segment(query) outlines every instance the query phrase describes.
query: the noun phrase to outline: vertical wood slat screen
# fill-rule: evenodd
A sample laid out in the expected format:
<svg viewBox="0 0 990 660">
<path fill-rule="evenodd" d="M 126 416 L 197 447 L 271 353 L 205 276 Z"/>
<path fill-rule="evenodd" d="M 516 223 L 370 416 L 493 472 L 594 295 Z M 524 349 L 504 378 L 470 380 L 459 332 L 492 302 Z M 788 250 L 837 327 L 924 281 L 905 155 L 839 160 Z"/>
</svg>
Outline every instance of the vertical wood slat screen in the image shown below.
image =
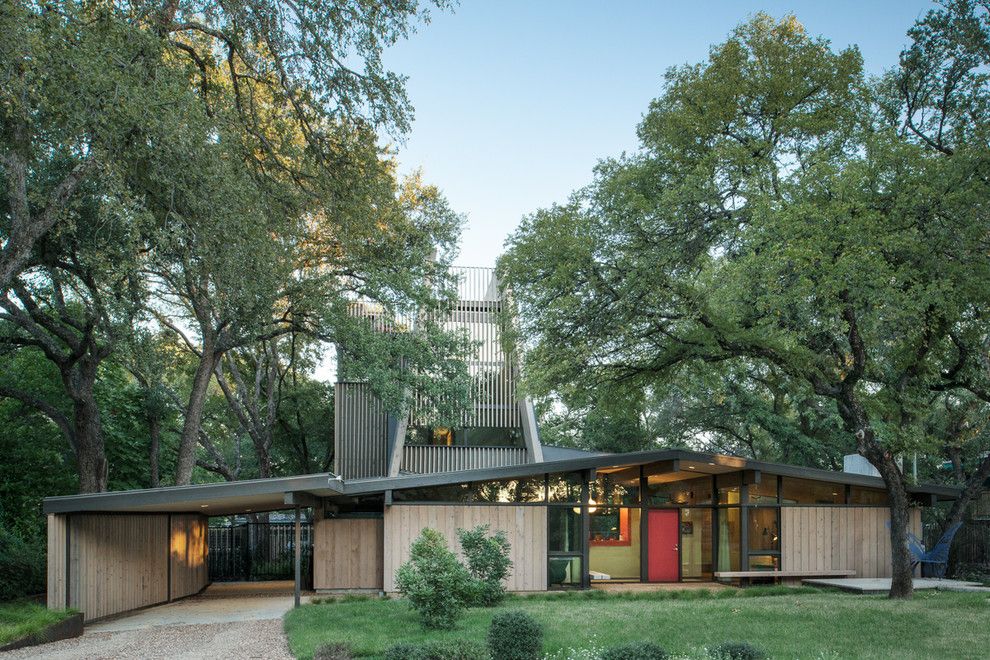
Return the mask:
<svg viewBox="0 0 990 660">
<path fill-rule="evenodd" d="M 506 586 L 509 591 L 542 591 L 547 589 L 547 507 L 541 506 L 407 505 L 394 504 L 384 510 L 384 591 L 395 592 L 395 572 L 409 557 L 410 546 L 424 528 L 433 528 L 444 536 L 449 547 L 460 555 L 460 547 L 456 532 L 458 528 L 468 529 L 487 523 L 492 530 L 505 530 L 510 546 L 510 558 L 513 564 Z"/>
<path fill-rule="evenodd" d="M 197 592 L 208 584 L 206 565 L 206 519 L 198 514 L 175 514 L 171 530 L 167 514 L 75 514 L 49 516 L 48 597 L 49 607 L 66 608 L 65 588 L 69 589 L 68 606 L 82 611 L 87 622 L 139 608 L 165 602 L 169 599 L 169 561 L 173 562 L 173 587 L 179 585 L 180 593 L 172 593 L 173 598 Z M 179 547 L 183 548 L 184 563 L 176 566 L 175 553 Z"/>
<path fill-rule="evenodd" d="M 348 479 L 377 477 L 386 475 L 387 455 L 387 415 L 381 402 L 371 391 L 370 385 L 363 383 L 336 383 L 335 390 L 334 441 L 335 445 L 334 464 L 334 473 Z"/>
<path fill-rule="evenodd" d="M 455 267 L 451 270 L 458 279 L 456 304 L 447 316 L 440 320 L 443 327 L 450 331 L 466 331 L 471 341 L 476 344 L 473 353 L 467 360 L 467 367 L 472 379 L 470 408 L 462 415 L 461 425 L 465 427 L 520 428 L 521 424 L 516 395 L 515 364 L 503 349 L 499 322 L 503 304 L 494 268 Z M 429 414 L 433 407 L 430 401 L 421 393 L 416 393 L 408 421 L 413 425 L 430 425 Z"/>
<path fill-rule="evenodd" d="M 781 508 L 781 570 L 807 571 L 824 570 L 856 570 L 856 577 L 891 577 L 890 536 L 886 523 L 891 519 L 889 509 L 885 507 L 839 507 L 790 506 Z M 921 513 L 919 509 L 911 509 L 911 531 L 917 535 L 921 535 Z"/>
<path fill-rule="evenodd" d="M 171 518 L 170 540 L 171 568 L 171 598 L 174 599 L 198 593 L 208 582 L 208 519 L 198 514 L 173 514 Z"/>
<path fill-rule="evenodd" d="M 423 474 L 507 466 L 527 463 L 527 449 L 517 447 L 488 447 L 412 445 L 406 445 L 403 449 L 401 470 L 408 472 Z"/>
<path fill-rule="evenodd" d="M 326 519 L 320 516 L 315 519 L 313 543 L 313 589 L 370 589 L 381 590 L 383 585 L 383 519 Z"/>
</svg>

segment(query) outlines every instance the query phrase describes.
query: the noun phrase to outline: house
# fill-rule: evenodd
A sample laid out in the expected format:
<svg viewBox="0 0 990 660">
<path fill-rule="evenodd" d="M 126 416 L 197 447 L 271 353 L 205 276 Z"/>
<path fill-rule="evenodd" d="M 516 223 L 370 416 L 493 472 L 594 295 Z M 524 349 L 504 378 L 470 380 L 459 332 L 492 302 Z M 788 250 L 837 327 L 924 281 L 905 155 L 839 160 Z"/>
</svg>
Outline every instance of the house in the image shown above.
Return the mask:
<svg viewBox="0 0 990 660">
<path fill-rule="evenodd" d="M 539 591 L 563 587 L 587 588 L 595 582 L 735 581 L 748 578 L 847 575 L 874 577 L 890 576 L 889 512 L 882 480 L 874 476 L 820 470 L 682 450 L 605 454 L 542 446 L 531 402 L 516 395 L 516 366 L 500 345 L 496 319 L 502 304 L 492 271 L 465 270 L 462 291 L 447 323 L 467 329 L 479 345 L 469 365 L 476 387 L 459 429 L 430 427 L 416 404 L 403 419 L 391 418 L 362 382 L 336 385 L 335 464 L 331 473 L 214 484 L 47 498 L 43 508 L 48 517 L 48 606 L 76 607 L 90 620 L 196 593 L 207 585 L 208 516 L 295 509 L 297 534 L 300 508 L 313 510 L 313 587 L 318 590 L 395 591 L 395 571 L 407 558 L 412 540 L 427 526 L 441 531 L 455 546 L 456 530 L 482 524 L 507 532 L 514 567 L 507 586 L 512 591 Z M 957 495 L 953 488 L 923 485 L 911 487 L 913 531 L 920 534 L 920 508 Z"/>
</svg>

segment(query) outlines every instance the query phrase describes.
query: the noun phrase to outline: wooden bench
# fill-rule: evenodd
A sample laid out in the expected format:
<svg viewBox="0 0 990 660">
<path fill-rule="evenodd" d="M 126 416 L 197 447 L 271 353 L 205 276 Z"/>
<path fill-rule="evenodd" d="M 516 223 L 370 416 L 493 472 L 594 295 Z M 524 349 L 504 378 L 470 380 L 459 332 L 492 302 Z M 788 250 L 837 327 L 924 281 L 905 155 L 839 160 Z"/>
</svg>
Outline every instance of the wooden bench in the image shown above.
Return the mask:
<svg viewBox="0 0 990 660">
<path fill-rule="evenodd" d="M 739 579 L 748 584 L 754 578 L 760 578 L 773 577 L 775 582 L 782 580 L 787 583 L 798 582 L 804 578 L 829 578 L 834 577 L 839 578 L 852 577 L 856 574 L 854 570 L 822 570 L 816 571 L 782 570 L 752 570 L 748 571 L 722 571 L 713 573 L 716 579 Z"/>
</svg>

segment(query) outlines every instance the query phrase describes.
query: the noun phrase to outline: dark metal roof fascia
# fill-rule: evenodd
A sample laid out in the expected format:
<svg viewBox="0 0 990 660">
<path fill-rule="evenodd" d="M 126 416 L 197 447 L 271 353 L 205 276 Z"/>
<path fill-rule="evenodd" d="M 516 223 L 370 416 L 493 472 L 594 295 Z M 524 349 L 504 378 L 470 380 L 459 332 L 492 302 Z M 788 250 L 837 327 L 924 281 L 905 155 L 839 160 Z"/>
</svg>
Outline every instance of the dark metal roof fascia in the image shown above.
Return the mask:
<svg viewBox="0 0 990 660">
<path fill-rule="evenodd" d="M 742 458 L 674 449 L 602 455 L 484 469 L 458 471 L 425 475 L 407 475 L 390 478 L 351 480 L 344 482 L 344 495 L 357 495 L 410 488 L 502 479 L 554 472 L 567 472 L 587 469 L 642 464 L 666 460 L 675 460 L 714 463 L 718 466 L 739 469 L 759 470 L 772 474 L 874 488 L 886 488 L 883 479 L 878 477 L 758 461 Z M 907 487 L 908 492 L 940 495 L 946 497 L 958 497 L 961 488 L 931 484 L 919 484 Z"/>
<path fill-rule="evenodd" d="M 131 507 L 188 503 L 213 498 L 225 498 L 273 495 L 289 492 L 331 489 L 326 473 L 319 474 L 196 485 L 164 487 L 160 488 L 49 497 L 43 500 L 43 513 L 65 513 L 89 511 L 115 511 L 124 506 Z"/>
</svg>

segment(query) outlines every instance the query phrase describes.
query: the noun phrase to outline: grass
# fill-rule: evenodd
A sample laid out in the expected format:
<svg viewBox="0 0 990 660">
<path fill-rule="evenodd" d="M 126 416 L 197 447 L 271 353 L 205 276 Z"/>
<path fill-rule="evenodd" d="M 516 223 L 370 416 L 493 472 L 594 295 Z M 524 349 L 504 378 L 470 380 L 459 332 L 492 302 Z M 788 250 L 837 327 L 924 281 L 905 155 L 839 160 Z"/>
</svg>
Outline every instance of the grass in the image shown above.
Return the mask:
<svg viewBox="0 0 990 660">
<path fill-rule="evenodd" d="M 571 650 L 608 647 L 632 640 L 651 640 L 682 657 L 703 657 L 705 648 L 728 640 L 749 642 L 765 649 L 773 658 L 983 658 L 990 645 L 990 603 L 985 594 L 922 591 L 912 601 L 891 601 L 882 596 L 863 596 L 805 588 L 757 587 L 741 590 L 700 590 L 618 594 L 597 591 L 556 593 L 510 597 L 502 607 L 525 609 L 545 625 L 545 653 L 566 658 Z M 319 644 L 344 641 L 358 657 L 380 657 L 393 643 L 449 638 L 484 640 L 494 610 L 470 609 L 456 630 L 448 632 L 424 631 L 406 601 L 351 597 L 304 606 L 287 614 L 284 622 L 291 649 L 297 657 L 309 658 Z"/>
<path fill-rule="evenodd" d="M 44 605 L 31 601 L 22 601 L 0 602 L 0 645 L 6 644 L 13 641 L 41 631 L 47 627 L 60 621 L 77 612 L 73 610 L 48 610 Z"/>
</svg>

